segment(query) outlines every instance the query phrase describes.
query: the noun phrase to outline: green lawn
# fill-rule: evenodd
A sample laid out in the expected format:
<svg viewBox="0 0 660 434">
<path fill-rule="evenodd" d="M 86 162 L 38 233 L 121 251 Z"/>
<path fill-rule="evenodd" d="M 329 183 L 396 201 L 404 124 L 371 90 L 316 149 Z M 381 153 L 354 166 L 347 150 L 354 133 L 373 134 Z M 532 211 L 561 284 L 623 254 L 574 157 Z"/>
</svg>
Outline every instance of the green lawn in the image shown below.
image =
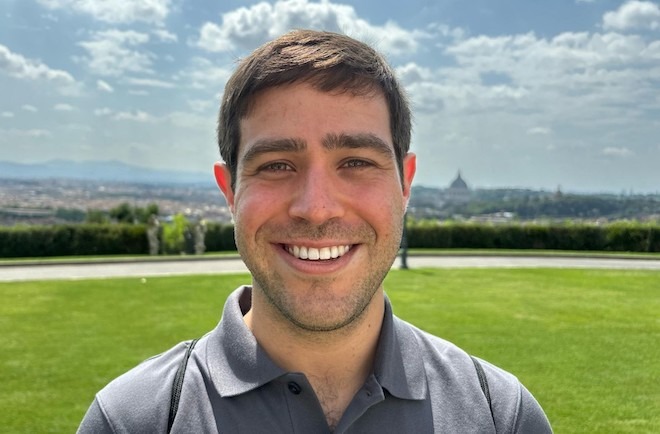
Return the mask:
<svg viewBox="0 0 660 434">
<path fill-rule="evenodd" d="M 557 433 L 660 433 L 660 272 L 540 269 L 472 270 L 419 269 L 391 272 L 385 284 L 396 314 L 516 374 L 543 405 Z M 216 325 L 227 293 L 248 280 L 246 275 L 217 276 L 128 279 L 0 283 L 0 432 L 73 432 L 97 390 L 126 369 L 182 340 L 199 336 Z"/>
</svg>

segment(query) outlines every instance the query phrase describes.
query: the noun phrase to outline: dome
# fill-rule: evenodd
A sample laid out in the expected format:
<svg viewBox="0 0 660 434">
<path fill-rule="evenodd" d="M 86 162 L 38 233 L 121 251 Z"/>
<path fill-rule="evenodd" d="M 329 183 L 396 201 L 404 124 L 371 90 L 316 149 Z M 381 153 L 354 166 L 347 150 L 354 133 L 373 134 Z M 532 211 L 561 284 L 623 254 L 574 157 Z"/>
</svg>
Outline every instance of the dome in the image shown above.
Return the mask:
<svg viewBox="0 0 660 434">
<path fill-rule="evenodd" d="M 449 188 L 455 190 L 468 190 L 468 187 L 465 181 L 462 179 L 460 171 L 459 171 L 455 180 L 451 183 Z"/>
</svg>

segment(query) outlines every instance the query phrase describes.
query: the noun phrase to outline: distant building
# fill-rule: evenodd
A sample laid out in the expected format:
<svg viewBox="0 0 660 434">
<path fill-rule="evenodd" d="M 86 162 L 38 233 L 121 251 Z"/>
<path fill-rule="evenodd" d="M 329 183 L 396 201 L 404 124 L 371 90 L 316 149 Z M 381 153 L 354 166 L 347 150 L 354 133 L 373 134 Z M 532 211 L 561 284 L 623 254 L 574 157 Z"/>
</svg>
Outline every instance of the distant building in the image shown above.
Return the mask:
<svg viewBox="0 0 660 434">
<path fill-rule="evenodd" d="M 447 202 L 465 202 L 469 201 L 471 192 L 470 189 L 465 181 L 462 177 L 460 170 L 459 170 L 456 177 L 445 191 L 445 195 Z"/>
</svg>

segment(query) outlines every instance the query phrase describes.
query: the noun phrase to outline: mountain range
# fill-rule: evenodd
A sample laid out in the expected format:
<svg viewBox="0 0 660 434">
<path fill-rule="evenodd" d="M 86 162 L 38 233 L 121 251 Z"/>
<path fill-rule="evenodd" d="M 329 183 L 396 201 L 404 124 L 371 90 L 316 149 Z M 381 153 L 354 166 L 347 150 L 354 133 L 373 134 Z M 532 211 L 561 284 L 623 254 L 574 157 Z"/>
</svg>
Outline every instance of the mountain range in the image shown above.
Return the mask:
<svg viewBox="0 0 660 434">
<path fill-rule="evenodd" d="M 124 182 L 131 183 L 176 184 L 207 183 L 212 182 L 212 173 L 154 169 L 128 164 L 114 160 L 104 161 L 91 161 L 79 162 L 68 160 L 52 160 L 44 163 L 27 164 L 5 161 L 0 161 L 0 178 L 11 179 L 35 179 L 39 180 L 48 179 L 67 179 Z"/>
</svg>

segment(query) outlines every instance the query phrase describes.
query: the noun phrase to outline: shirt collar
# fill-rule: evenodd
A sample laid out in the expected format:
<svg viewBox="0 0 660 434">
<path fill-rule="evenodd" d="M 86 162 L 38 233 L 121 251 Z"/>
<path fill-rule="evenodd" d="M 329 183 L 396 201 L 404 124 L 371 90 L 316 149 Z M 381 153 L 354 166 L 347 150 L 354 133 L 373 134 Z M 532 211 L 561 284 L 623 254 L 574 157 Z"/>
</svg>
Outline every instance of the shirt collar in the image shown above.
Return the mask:
<svg viewBox="0 0 660 434">
<path fill-rule="evenodd" d="M 251 299 L 251 286 L 242 286 L 233 292 L 226 301 L 221 321 L 210 335 L 207 350 L 207 363 L 212 381 L 220 395 L 224 397 L 234 396 L 251 391 L 287 373 L 273 362 L 259 345 L 243 319 L 244 312 L 249 311 Z M 374 367 L 374 375 L 381 386 L 394 396 L 403 399 L 425 399 L 427 389 L 426 376 L 418 341 L 408 326 L 393 315 L 389 299 L 385 296 L 385 312 Z"/>
<path fill-rule="evenodd" d="M 374 372 L 376 378 L 383 388 L 397 398 L 419 400 L 425 399 L 427 391 L 427 379 L 419 342 L 408 324 L 393 315 L 390 299 L 385 295 L 385 312 L 375 359 Z"/>
</svg>

